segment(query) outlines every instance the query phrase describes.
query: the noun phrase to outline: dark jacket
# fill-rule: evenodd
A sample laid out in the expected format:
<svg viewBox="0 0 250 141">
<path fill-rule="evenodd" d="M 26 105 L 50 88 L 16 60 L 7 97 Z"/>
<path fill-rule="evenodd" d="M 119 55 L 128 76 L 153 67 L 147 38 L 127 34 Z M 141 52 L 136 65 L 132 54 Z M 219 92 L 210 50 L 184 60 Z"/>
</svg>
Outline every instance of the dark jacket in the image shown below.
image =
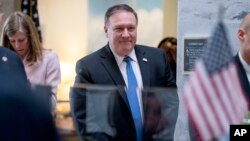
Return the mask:
<svg viewBox="0 0 250 141">
<path fill-rule="evenodd" d="M 16 140 L 23 141 L 59 141 L 60 139 L 57 133 L 53 119 L 49 109 L 45 104 L 32 90 L 26 76 L 23 64 L 19 56 L 14 52 L 6 48 L 0 47 L 0 110 L 0 141 L 12 141 Z"/>
<path fill-rule="evenodd" d="M 125 86 L 126 85 L 122 75 L 114 57 L 108 45 L 95 52 L 77 61 L 76 67 L 76 71 L 75 84 L 83 83 L 103 85 Z M 176 87 L 175 81 L 166 58 L 166 54 L 160 49 L 140 45 L 136 45 L 134 49 L 139 65 L 141 73 L 144 88 L 145 87 Z M 115 98 L 114 102 L 115 106 L 112 110 L 114 114 L 112 118 L 114 125 L 116 129 L 116 137 L 109 137 L 106 134 L 107 138 L 101 140 L 117 140 L 121 141 L 124 140 L 128 141 L 128 140 L 132 141 L 136 139 L 135 134 L 135 129 L 131 113 L 129 109 L 128 102 L 125 92 L 121 91 Z M 82 138 L 86 135 L 87 130 L 85 124 L 86 112 L 83 111 L 86 107 L 86 98 L 82 90 L 75 90 L 71 92 L 70 99 L 72 116 L 78 132 Z M 171 138 L 173 138 L 173 134 L 172 134 Z M 172 132 L 174 133 L 174 128 Z"/>
<path fill-rule="evenodd" d="M 244 91 L 245 95 L 248 100 L 248 103 L 250 102 L 250 84 L 248 79 L 247 76 L 245 69 L 244 70 L 243 66 L 240 61 L 240 59 L 238 53 L 235 57 L 234 55 L 234 60 L 236 64 L 237 68 L 237 72 L 240 80 L 241 85 Z M 248 104 L 248 106 L 250 110 L 250 104 Z"/>
</svg>

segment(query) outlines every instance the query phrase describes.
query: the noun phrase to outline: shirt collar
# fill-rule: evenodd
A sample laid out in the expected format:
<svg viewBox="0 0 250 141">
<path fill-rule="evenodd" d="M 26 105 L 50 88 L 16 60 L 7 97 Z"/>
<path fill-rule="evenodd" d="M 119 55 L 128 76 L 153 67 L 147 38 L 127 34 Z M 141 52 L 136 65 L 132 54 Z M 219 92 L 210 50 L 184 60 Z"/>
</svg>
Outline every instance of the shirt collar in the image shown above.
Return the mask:
<svg viewBox="0 0 250 141">
<path fill-rule="evenodd" d="M 119 66 L 121 65 L 122 62 L 123 64 L 123 59 L 127 56 L 121 56 L 116 53 L 111 46 L 110 48 Z M 133 49 L 129 54 L 128 56 L 134 61 L 137 62 L 137 60 L 134 48 Z"/>
</svg>

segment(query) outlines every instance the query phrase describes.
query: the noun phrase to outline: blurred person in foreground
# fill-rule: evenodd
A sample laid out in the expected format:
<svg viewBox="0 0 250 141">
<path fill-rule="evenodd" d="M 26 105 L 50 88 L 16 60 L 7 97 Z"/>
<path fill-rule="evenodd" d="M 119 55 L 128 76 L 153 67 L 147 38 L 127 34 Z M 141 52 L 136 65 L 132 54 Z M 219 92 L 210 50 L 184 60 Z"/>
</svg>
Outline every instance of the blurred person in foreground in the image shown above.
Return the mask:
<svg viewBox="0 0 250 141">
<path fill-rule="evenodd" d="M 38 95 L 34 94 L 27 79 L 23 64 L 19 56 L 15 53 L 3 47 L 0 47 L 0 77 L 1 81 L 0 86 L 0 132 L 0 141 L 13 141 L 17 140 L 24 141 L 59 141 L 61 137 L 59 137 L 52 117 L 48 106 L 46 106 Z"/>
<path fill-rule="evenodd" d="M 163 39 L 162 39 L 159 44 L 158 47 L 159 48 L 160 48 L 164 49 L 167 55 L 167 58 L 171 68 L 173 74 L 176 81 L 176 62 L 177 64 L 176 60 L 177 56 L 176 58 L 177 52 L 177 39 L 174 37 L 167 37 Z"/>
<path fill-rule="evenodd" d="M 29 16 L 23 13 L 19 12 L 14 12 L 8 17 L 4 23 L 1 36 L 2 40 L 2 45 L 7 48 L 17 53 L 20 57 L 22 59 L 29 82 L 34 85 L 47 85 L 52 87 L 51 96 L 51 100 L 52 110 L 53 112 L 56 105 L 56 101 L 57 87 L 60 82 L 60 68 L 59 59 L 56 53 L 48 49 L 43 48 L 40 42 L 37 30 L 33 22 Z"/>
<path fill-rule="evenodd" d="M 240 47 L 239 51 L 234 58 L 235 61 L 238 67 L 238 74 L 242 83 L 241 82 L 244 91 L 248 100 L 248 104 L 250 99 L 250 60 L 250 12 L 248 12 L 243 19 L 237 32 L 237 36 L 240 42 Z M 250 107 L 249 103 L 248 105 L 248 107 Z"/>
<path fill-rule="evenodd" d="M 124 59 L 129 59 L 136 78 L 137 88 L 141 89 L 144 87 L 176 87 L 175 81 L 169 65 L 167 61 L 167 56 L 163 50 L 151 47 L 136 44 L 138 19 L 137 14 L 131 7 L 125 4 L 118 5 L 115 5 L 111 7 L 106 11 L 104 21 L 104 31 L 108 41 L 106 45 L 97 51 L 78 60 L 76 67 L 75 85 L 83 83 L 103 85 L 129 86 L 128 75 L 126 68 L 129 63 Z M 144 138 L 137 134 L 138 128 L 143 128 L 142 126 L 138 127 L 134 119 L 132 112 L 134 109 L 130 107 L 129 95 L 125 93 L 119 93 L 120 97 L 114 102 L 118 105 L 113 106 L 114 114 L 112 118 L 114 127 L 116 130 L 116 134 L 114 137 L 104 133 L 100 133 L 97 138 L 93 133 L 93 137 L 97 140 L 102 140 L 133 141 L 142 139 L 145 140 Z M 83 91 L 73 92 L 71 91 L 70 99 L 72 116 L 78 132 L 82 139 L 86 136 L 91 134 L 88 133 L 88 127 L 86 127 L 86 112 L 85 114 L 86 103 Z M 172 125 L 169 129 L 169 135 L 166 140 L 173 140 L 173 135 L 174 133 L 177 114 L 173 113 L 173 118 Z M 140 108 L 143 109 L 141 97 L 140 93 L 135 94 L 138 99 Z M 173 107 L 178 111 L 178 103 L 177 101 Z M 143 118 L 143 113 L 141 109 L 141 112 L 135 113 L 141 115 Z"/>
<path fill-rule="evenodd" d="M 1 83 L 5 83 L 5 81 L 10 81 L 7 79 L 8 80 L 3 79 L 4 74 L 7 72 L 12 75 L 17 77 L 18 78 L 22 79 L 25 84 L 28 85 L 29 85 L 26 74 L 24 68 L 23 64 L 19 56 L 15 53 L 1 46 L 0 47 L 0 70 L 1 78 L 0 76 L 1 82 Z M 15 81 L 12 82 L 15 83 Z M 6 76 L 5 78 L 7 78 Z"/>
</svg>

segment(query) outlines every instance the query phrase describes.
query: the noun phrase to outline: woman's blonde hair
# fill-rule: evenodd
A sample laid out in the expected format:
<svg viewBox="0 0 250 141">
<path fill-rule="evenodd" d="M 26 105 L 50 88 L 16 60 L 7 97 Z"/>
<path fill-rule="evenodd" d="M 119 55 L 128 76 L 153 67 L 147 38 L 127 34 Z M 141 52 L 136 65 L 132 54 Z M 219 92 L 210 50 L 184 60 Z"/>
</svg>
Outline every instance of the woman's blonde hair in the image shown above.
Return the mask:
<svg viewBox="0 0 250 141">
<path fill-rule="evenodd" d="M 39 38 L 38 32 L 31 18 L 27 15 L 21 12 L 15 12 L 9 16 L 6 20 L 3 27 L 2 32 L 1 41 L 3 46 L 10 49 L 14 51 L 14 50 L 10 43 L 9 37 L 13 36 L 18 32 L 23 32 L 26 36 L 28 39 L 30 44 L 29 49 L 30 47 L 29 51 L 26 56 L 26 61 L 31 65 L 41 59 L 42 55 L 42 46 L 40 41 Z"/>
</svg>

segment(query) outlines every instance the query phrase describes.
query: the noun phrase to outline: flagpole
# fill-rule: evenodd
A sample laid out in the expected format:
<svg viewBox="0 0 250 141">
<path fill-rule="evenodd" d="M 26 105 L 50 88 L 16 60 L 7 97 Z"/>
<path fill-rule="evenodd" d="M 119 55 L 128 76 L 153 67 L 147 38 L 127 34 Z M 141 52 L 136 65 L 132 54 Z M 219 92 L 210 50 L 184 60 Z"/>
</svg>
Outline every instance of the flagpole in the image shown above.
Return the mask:
<svg viewBox="0 0 250 141">
<path fill-rule="evenodd" d="M 225 8 L 221 3 L 219 6 L 218 16 L 218 20 L 221 24 L 223 21 L 225 12 Z"/>
</svg>

